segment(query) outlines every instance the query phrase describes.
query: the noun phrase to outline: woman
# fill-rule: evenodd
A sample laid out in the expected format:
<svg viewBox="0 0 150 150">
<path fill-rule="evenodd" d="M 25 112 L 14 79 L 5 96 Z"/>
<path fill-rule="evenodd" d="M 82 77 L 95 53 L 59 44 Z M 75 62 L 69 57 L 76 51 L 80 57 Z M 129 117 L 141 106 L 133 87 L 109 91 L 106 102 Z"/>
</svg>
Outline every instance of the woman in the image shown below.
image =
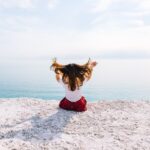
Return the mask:
<svg viewBox="0 0 150 150">
<path fill-rule="evenodd" d="M 51 66 L 56 74 L 56 78 L 58 82 L 62 84 L 65 89 L 65 97 L 61 100 L 59 104 L 60 108 L 67 109 L 65 110 L 82 111 L 86 111 L 87 109 L 86 105 L 87 103 L 86 99 L 82 96 L 81 92 L 81 88 L 85 82 L 89 80 L 91 77 L 93 69 L 97 64 L 97 62 L 95 61 L 90 61 L 90 58 L 87 63 L 82 65 L 76 64 L 70 64 L 64 65 L 57 63 L 56 59 L 54 59 L 52 64 Z"/>
</svg>

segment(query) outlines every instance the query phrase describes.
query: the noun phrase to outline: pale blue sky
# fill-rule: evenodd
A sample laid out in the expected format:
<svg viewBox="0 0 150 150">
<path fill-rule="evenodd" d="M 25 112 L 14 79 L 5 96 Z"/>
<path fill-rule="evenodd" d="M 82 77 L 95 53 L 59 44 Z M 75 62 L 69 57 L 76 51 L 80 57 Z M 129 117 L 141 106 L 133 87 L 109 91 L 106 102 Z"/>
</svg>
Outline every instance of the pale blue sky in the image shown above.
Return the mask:
<svg viewBox="0 0 150 150">
<path fill-rule="evenodd" d="M 45 58 L 57 56 L 69 57 L 75 57 L 90 56 L 95 57 L 99 56 L 105 58 L 150 58 L 150 0 L 41 0 L 0 0 L 0 51 L 1 53 L 0 58 Z"/>
</svg>

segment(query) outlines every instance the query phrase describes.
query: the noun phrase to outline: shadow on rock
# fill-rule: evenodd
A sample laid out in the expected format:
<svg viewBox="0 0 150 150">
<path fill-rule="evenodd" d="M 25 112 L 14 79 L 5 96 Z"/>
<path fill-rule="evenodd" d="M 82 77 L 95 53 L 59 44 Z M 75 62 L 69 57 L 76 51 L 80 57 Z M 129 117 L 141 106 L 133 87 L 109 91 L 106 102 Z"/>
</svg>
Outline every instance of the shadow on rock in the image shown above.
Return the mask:
<svg viewBox="0 0 150 150">
<path fill-rule="evenodd" d="M 77 114 L 77 112 L 63 110 L 63 109 L 58 108 L 56 113 L 46 118 L 42 118 L 37 114 L 34 116 L 15 125 L 9 126 L 10 125 L 5 125 L 5 128 L 11 128 L 15 127 L 15 131 L 14 129 L 10 129 L 7 133 L 4 133 L 0 132 L 0 140 L 5 139 L 9 139 L 18 138 L 27 141 L 32 139 L 41 140 L 52 140 L 55 138 L 59 138 L 64 130 L 64 129 L 69 122 L 73 115 Z M 31 128 L 24 128 L 26 129 L 17 130 L 17 126 L 20 125 L 28 121 L 30 121 L 32 126 Z"/>
</svg>

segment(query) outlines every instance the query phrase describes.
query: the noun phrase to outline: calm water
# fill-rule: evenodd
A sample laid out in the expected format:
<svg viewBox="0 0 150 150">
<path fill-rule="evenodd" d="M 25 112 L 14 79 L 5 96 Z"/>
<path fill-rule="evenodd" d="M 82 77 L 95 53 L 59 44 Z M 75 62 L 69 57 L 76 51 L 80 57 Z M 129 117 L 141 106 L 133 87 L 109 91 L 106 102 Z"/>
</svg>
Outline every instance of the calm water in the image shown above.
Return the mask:
<svg viewBox="0 0 150 150">
<path fill-rule="evenodd" d="M 118 99 L 129 100 L 150 100 L 150 60 L 106 60 L 100 59 L 102 60 L 97 60 L 99 64 L 95 69 L 91 80 L 85 84 L 82 90 L 85 97 L 90 101 L 105 100 L 114 100 Z M 45 99 L 53 99 L 60 100 L 64 95 L 64 91 L 63 87 L 56 82 L 55 77 L 53 72 L 49 70 L 50 61 L 44 60 L 22 60 L 4 61 L 0 60 L 0 98 L 28 97 L 40 98 Z M 87 60 L 78 60 L 74 61 L 66 60 L 60 60 L 64 63 L 69 62 L 73 63 L 74 62 L 83 63 Z"/>
</svg>

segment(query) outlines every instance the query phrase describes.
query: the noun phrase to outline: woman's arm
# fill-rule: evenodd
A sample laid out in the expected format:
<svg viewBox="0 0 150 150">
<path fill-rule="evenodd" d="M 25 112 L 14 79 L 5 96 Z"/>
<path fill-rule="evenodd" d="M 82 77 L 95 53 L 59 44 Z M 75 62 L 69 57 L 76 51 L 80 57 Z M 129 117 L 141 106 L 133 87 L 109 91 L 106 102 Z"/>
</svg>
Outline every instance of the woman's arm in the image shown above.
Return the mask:
<svg viewBox="0 0 150 150">
<path fill-rule="evenodd" d="M 56 79 L 59 83 L 62 79 L 62 74 L 56 74 Z"/>
<path fill-rule="evenodd" d="M 92 72 L 87 75 L 88 77 L 85 81 L 91 80 L 90 79 L 92 75 L 93 69 L 97 64 L 97 62 L 95 61 L 89 61 L 88 63 L 88 67 L 91 71 Z"/>
<path fill-rule="evenodd" d="M 59 70 L 56 72 L 56 69 L 58 68 L 61 69 L 60 68 L 64 67 L 64 65 L 57 63 L 56 58 L 54 58 L 51 66 L 50 65 L 50 69 L 51 69 L 55 72 L 56 76 L 56 79 L 59 83 L 61 81 L 62 77 L 63 74 L 59 71 L 61 70 Z"/>
</svg>

